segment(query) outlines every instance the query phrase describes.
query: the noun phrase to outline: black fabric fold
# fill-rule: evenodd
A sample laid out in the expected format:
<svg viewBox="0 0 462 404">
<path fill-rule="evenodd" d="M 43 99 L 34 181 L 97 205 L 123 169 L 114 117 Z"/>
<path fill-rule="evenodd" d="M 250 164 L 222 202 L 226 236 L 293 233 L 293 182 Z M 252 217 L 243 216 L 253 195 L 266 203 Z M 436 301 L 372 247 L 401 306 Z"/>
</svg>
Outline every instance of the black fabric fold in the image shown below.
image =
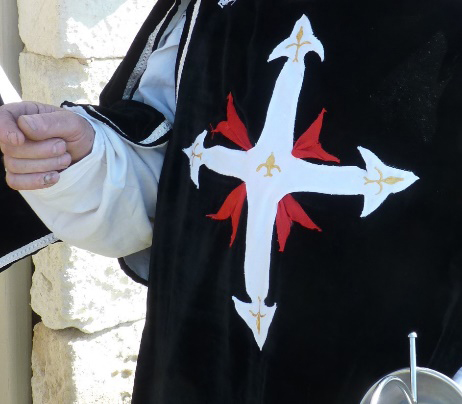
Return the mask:
<svg viewBox="0 0 462 404">
<path fill-rule="evenodd" d="M 100 106 L 81 105 L 89 114 L 117 131 L 120 135 L 134 143 L 147 147 L 154 147 L 167 141 L 171 132 L 170 126 L 163 115 L 151 107 L 129 99 L 137 88 L 141 74 L 131 90 L 127 99 L 123 99 L 130 78 L 140 60 L 150 36 L 156 33 L 156 38 L 149 52 L 156 48 L 165 29 L 178 8 L 180 1 L 170 0 L 159 0 L 156 4 L 137 35 L 126 56 L 101 94 L 100 99 Z M 9 188 L 3 175 L 0 184 L 0 206 L 5 215 L 2 224 L 2 241 L 0 245 L 0 271 L 5 270 L 18 260 L 34 253 L 57 240 L 29 206 L 19 193 Z M 158 129 L 159 137 L 154 136 L 150 142 L 141 143 L 152 135 Z M 138 282 L 143 281 L 128 270 L 128 275 Z M 64 101 L 63 106 L 75 106 L 76 104 Z M 0 95 L 0 106 L 4 104 Z"/>
<path fill-rule="evenodd" d="M 33 244 L 38 241 L 43 239 L 49 235 L 50 242 L 58 241 L 52 237 L 51 232 L 37 216 L 18 192 L 13 190 L 6 184 L 3 174 L 0 180 L 0 206 L 3 212 L 2 229 L 2 237 L 0 245 L 0 272 L 6 269 L 19 260 L 37 252 L 43 248 L 50 244 L 44 240 L 35 246 Z"/>
<path fill-rule="evenodd" d="M 162 114 L 150 106 L 134 100 L 120 100 L 108 107 L 87 105 L 81 105 L 65 102 L 61 105 L 68 107 L 79 106 L 85 109 L 88 114 L 115 130 L 118 134 L 134 143 L 147 147 L 157 146 L 166 142 L 171 132 L 171 125 Z"/>
<path fill-rule="evenodd" d="M 128 277 L 129 277 L 136 282 L 141 284 L 148 287 L 148 283 L 146 279 L 144 279 L 140 276 L 127 264 L 123 258 L 119 258 L 118 261 L 121 268 Z"/>
<path fill-rule="evenodd" d="M 0 245 L 0 272 L 8 268 L 13 264 L 23 258 L 34 253 L 49 244 L 43 239 L 48 236 L 49 240 L 57 241 L 52 236 L 50 231 L 43 223 L 18 192 L 8 187 L 5 179 L 5 175 L 0 175 L 0 208 L 3 213 L 2 228 L 2 237 Z M 4 173 L 3 159 L 3 155 L 0 151 L 1 161 L 0 168 Z M 4 104 L 0 94 L 0 107 Z M 44 240 L 40 243 L 32 245 L 39 240 Z"/>
</svg>

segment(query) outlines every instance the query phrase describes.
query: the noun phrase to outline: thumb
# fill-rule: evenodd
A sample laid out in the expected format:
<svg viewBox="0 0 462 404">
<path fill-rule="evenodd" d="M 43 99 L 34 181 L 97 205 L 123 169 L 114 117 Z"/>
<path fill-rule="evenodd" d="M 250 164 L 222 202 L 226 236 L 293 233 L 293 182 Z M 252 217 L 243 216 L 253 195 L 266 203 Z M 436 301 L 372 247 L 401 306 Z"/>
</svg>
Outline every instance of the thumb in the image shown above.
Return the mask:
<svg viewBox="0 0 462 404">
<path fill-rule="evenodd" d="M 66 143 L 66 147 L 67 151 L 71 156 L 74 163 L 88 154 L 92 149 L 94 137 L 94 130 L 87 120 L 76 114 L 70 111 L 61 109 L 53 112 L 31 115 L 24 115 L 19 117 L 18 121 L 18 125 L 21 130 L 28 139 L 34 141 L 40 141 L 52 138 L 62 138 Z"/>
<path fill-rule="evenodd" d="M 87 129 L 86 120 L 72 112 L 61 109 L 53 112 L 28 115 L 23 115 L 18 118 L 18 126 L 26 137 L 30 140 L 37 141 L 53 138 L 61 138 L 67 142 L 71 142 L 76 140 L 83 135 Z"/>
<path fill-rule="evenodd" d="M 47 113 L 59 110 L 59 108 L 49 105 L 32 102 L 20 102 L 16 103 L 6 104 L 0 107 L 0 143 L 12 145 L 16 146 L 21 145 L 25 142 L 26 138 L 24 134 L 18 126 L 17 122 L 18 118 L 23 115 Z"/>
</svg>

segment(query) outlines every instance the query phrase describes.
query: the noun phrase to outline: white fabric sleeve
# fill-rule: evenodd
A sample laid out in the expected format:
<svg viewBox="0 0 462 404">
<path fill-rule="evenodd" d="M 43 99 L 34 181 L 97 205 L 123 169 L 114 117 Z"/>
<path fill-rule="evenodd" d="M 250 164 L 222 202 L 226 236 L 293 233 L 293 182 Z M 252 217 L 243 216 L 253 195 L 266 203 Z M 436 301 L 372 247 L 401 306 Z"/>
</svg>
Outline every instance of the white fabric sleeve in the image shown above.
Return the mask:
<svg viewBox="0 0 462 404">
<path fill-rule="evenodd" d="M 178 47 L 186 19 L 185 14 L 181 14 L 175 23 L 173 29 L 167 31 L 168 35 L 164 35 L 161 39 L 159 44 L 159 48 L 154 51 L 148 60 L 146 71 L 141 78 L 139 86 L 133 96 L 133 100 L 142 102 L 151 106 L 164 115 L 169 122 L 173 124 L 176 106 L 175 89 L 175 65 Z M 172 62 L 172 49 L 176 49 L 175 58 Z M 165 66 L 171 66 L 168 70 Z"/>
<path fill-rule="evenodd" d="M 42 221 L 52 230 L 57 237 L 71 244 L 105 256 L 120 257 L 150 247 L 152 235 L 152 223 L 157 196 L 157 186 L 162 166 L 166 145 L 148 149 L 133 146 L 121 138 L 111 129 L 93 118 L 86 116 L 95 129 L 96 135 L 92 152 L 81 161 L 62 172 L 58 183 L 49 188 L 32 191 L 21 191 L 22 195 L 33 208 Z"/>
<path fill-rule="evenodd" d="M 90 116 L 80 107 L 68 108 L 84 117 L 92 124 L 96 134 L 92 152 L 86 157 L 62 172 L 58 183 L 47 189 L 20 192 L 49 229 L 60 239 L 78 247 L 103 255 L 113 257 L 123 257 L 147 248 L 151 245 L 154 212 L 157 199 L 157 188 L 166 146 L 165 144 L 154 148 L 145 148 L 133 145 L 124 139 L 103 123 Z M 161 112 L 168 120 L 173 121 L 175 112 L 175 65 L 180 40 L 185 21 L 184 9 L 162 37 L 159 49 L 153 52 L 134 99 L 146 103 Z"/>
</svg>

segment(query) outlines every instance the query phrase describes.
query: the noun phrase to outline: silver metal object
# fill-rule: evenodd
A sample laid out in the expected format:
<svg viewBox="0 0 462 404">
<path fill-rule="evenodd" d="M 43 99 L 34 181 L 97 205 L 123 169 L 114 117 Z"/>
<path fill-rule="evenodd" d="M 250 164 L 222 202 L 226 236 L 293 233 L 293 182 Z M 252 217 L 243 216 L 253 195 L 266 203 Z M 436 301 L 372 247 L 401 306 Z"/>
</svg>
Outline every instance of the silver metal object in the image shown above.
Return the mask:
<svg viewBox="0 0 462 404">
<path fill-rule="evenodd" d="M 410 346 L 410 368 L 402 369 L 391 373 L 387 375 L 372 386 L 362 400 L 360 404 L 462 404 L 462 390 L 453 380 L 441 373 L 431 369 L 417 367 L 415 341 L 417 337 L 416 333 L 409 334 Z"/>
<path fill-rule="evenodd" d="M 462 404 L 462 392 L 459 386 L 452 380 L 443 374 L 431 369 L 417 367 L 417 373 L 418 381 L 417 385 L 418 391 L 418 404 Z M 406 368 L 391 373 L 371 387 L 361 402 L 361 404 L 412 404 L 412 394 L 408 386 L 410 385 L 410 369 Z M 373 397 L 377 391 L 376 402 L 372 401 Z M 391 378 L 401 380 L 391 382 Z"/>
<path fill-rule="evenodd" d="M 399 377 L 395 376 L 387 376 L 382 379 L 374 390 L 372 396 L 370 400 L 370 404 L 378 404 L 383 396 L 383 390 L 391 383 L 398 387 L 401 391 L 408 404 L 415 404 L 415 402 L 411 396 L 412 395 L 408 387 Z"/>
<path fill-rule="evenodd" d="M 413 403 L 414 404 L 418 403 L 417 388 L 417 372 L 416 349 L 416 341 L 417 335 L 414 331 L 408 335 L 410 342 L 410 368 L 411 384 L 411 388 Z"/>
</svg>

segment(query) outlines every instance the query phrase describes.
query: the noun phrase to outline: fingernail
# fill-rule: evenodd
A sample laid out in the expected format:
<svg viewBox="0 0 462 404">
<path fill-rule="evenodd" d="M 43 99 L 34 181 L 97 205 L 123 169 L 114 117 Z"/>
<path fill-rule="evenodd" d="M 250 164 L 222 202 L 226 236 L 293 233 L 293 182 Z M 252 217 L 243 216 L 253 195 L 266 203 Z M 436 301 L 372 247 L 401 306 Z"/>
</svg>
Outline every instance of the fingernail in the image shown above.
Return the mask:
<svg viewBox="0 0 462 404">
<path fill-rule="evenodd" d="M 55 143 L 53 147 L 53 152 L 55 155 L 59 155 L 65 152 L 66 150 L 66 146 L 64 141 L 59 141 Z"/>
<path fill-rule="evenodd" d="M 29 116 L 23 116 L 23 118 L 30 128 L 35 131 L 37 128 L 33 118 Z"/>
<path fill-rule="evenodd" d="M 18 136 L 16 132 L 8 131 L 7 136 L 9 143 L 13 145 L 18 145 L 19 143 L 19 141 Z"/>
<path fill-rule="evenodd" d="M 64 169 L 68 167 L 71 161 L 71 156 L 67 153 L 59 157 L 58 158 L 59 163 L 60 167 Z"/>
<path fill-rule="evenodd" d="M 58 174 L 56 173 L 49 173 L 44 176 L 43 181 L 44 185 L 52 185 L 56 183 L 58 179 Z"/>
</svg>

